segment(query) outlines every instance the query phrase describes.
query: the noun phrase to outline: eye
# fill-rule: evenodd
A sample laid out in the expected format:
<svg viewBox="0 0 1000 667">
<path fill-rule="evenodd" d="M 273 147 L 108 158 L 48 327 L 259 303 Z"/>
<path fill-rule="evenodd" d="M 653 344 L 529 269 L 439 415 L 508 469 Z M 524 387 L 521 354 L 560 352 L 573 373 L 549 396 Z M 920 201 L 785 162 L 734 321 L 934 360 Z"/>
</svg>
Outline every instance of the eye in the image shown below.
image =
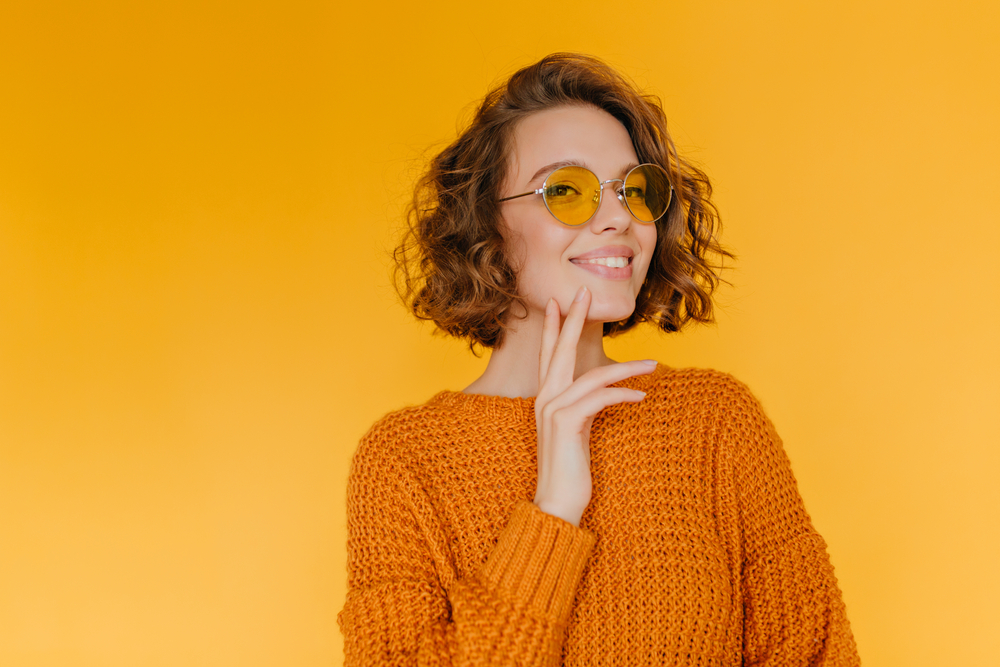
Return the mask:
<svg viewBox="0 0 1000 667">
<path fill-rule="evenodd" d="M 631 199 L 635 198 L 642 199 L 646 198 L 645 197 L 645 193 L 643 188 L 635 186 L 631 186 L 624 188 L 624 196 Z"/>
<path fill-rule="evenodd" d="M 547 187 L 545 194 L 549 197 L 566 197 L 577 196 L 581 194 L 579 190 L 574 185 L 567 183 L 557 183 Z"/>
</svg>

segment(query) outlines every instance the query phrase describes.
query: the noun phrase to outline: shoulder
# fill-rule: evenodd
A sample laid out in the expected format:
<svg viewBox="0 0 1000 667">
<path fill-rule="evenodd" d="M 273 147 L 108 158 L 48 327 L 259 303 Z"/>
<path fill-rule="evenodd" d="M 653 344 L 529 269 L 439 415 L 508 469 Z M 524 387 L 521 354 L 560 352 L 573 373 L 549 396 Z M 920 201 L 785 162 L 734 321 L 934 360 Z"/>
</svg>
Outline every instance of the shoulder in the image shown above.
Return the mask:
<svg viewBox="0 0 1000 667">
<path fill-rule="evenodd" d="M 435 396 L 424 404 L 406 407 L 390 412 L 379 419 L 372 425 L 361 439 L 352 460 L 352 467 L 397 467 L 400 462 L 407 460 L 413 451 L 447 429 L 449 420 L 453 417 L 450 410 L 440 400 L 443 393 Z"/>
<path fill-rule="evenodd" d="M 388 413 L 376 421 L 361 439 L 354 456 L 354 461 L 363 460 L 387 459 L 394 462 L 395 467 L 417 463 L 429 451 L 437 451 L 444 442 L 461 442 L 473 440 L 505 423 L 523 424 L 531 411 L 530 401 L 523 399 L 503 399 L 494 397 L 470 395 L 453 391 L 441 391 L 423 404 L 405 407 Z"/>
<path fill-rule="evenodd" d="M 783 450 L 782 441 L 760 401 L 746 384 L 730 374 L 710 369 L 666 369 L 655 386 L 660 393 L 646 396 L 658 396 L 659 402 L 672 401 L 673 411 L 688 414 L 689 418 L 703 424 L 716 434 L 721 444 L 735 455 L 751 459 L 758 464 L 771 463 L 776 466 L 787 466 L 787 457 Z"/>
<path fill-rule="evenodd" d="M 636 404 L 636 412 L 652 423 L 681 423 L 697 430 L 719 433 L 735 430 L 768 431 L 772 428 L 760 402 L 746 384 L 727 373 L 712 369 L 698 368 L 672 368 L 660 365 L 653 374 L 632 379 L 626 386 L 646 392 L 646 399 Z"/>
<path fill-rule="evenodd" d="M 702 368 L 671 368 L 661 364 L 654 373 L 642 378 L 641 386 L 634 387 L 643 390 L 655 402 L 663 401 L 715 408 L 723 408 L 759 403 L 746 384 L 727 373 L 712 369 Z"/>
<path fill-rule="evenodd" d="M 435 404 L 435 398 L 426 403 L 419 405 L 409 406 L 389 412 L 374 423 L 363 437 L 362 441 L 380 440 L 386 438 L 411 437 L 425 429 L 437 419 L 440 409 Z"/>
</svg>

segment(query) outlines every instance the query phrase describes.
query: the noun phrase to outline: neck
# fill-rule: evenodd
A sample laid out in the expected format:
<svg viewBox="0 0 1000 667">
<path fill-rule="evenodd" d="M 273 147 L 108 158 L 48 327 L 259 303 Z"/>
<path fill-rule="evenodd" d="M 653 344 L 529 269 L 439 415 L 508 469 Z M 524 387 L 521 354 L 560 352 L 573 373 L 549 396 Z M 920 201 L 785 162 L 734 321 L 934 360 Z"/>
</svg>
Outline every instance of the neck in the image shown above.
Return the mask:
<svg viewBox="0 0 1000 667">
<path fill-rule="evenodd" d="M 482 394 L 507 397 L 532 397 L 538 394 L 538 378 L 543 314 L 531 313 L 524 319 L 515 319 L 507 332 L 503 344 L 492 351 L 486 370 L 481 376 L 463 391 L 469 394 Z M 603 346 L 603 322 L 585 322 L 578 344 L 574 379 L 594 368 L 614 363 L 605 353 Z"/>
</svg>

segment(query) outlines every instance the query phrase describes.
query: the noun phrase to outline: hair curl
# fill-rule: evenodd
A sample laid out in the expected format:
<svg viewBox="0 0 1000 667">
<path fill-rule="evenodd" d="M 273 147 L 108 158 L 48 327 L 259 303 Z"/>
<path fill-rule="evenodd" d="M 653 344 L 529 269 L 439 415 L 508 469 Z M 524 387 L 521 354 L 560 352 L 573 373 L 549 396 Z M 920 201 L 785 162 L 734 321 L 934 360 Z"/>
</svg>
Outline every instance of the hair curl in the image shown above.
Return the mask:
<svg viewBox="0 0 1000 667">
<path fill-rule="evenodd" d="M 581 54 L 554 53 L 519 71 L 487 94 L 470 124 L 453 143 L 435 156 L 417 184 L 407 213 L 408 229 L 395 252 L 397 290 L 417 318 L 432 321 L 443 332 L 489 348 L 502 345 L 512 307 L 519 302 L 517 275 L 506 257 L 499 198 L 507 173 L 514 132 L 519 121 L 532 113 L 560 106 L 586 104 L 606 111 L 626 127 L 640 163 L 655 163 L 667 169 L 674 194 L 666 214 L 657 222 L 657 244 L 633 313 L 624 321 L 604 323 L 604 335 L 615 335 L 646 321 L 667 332 L 679 331 L 689 320 L 705 323 L 714 321 L 712 295 L 721 280 L 718 273 L 724 259 L 734 257 L 718 243 L 719 214 L 711 199 L 712 187 L 706 174 L 679 156 L 666 128 L 666 118 L 657 96 L 642 95 L 630 81 L 600 59 Z"/>
</svg>

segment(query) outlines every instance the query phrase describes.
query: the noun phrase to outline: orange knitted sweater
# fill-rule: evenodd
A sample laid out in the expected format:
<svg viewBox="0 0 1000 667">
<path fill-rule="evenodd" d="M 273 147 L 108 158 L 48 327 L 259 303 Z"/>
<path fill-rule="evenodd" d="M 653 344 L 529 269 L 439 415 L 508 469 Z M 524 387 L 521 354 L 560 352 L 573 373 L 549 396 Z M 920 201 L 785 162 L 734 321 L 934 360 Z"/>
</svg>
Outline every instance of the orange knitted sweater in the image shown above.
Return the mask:
<svg viewBox="0 0 1000 667">
<path fill-rule="evenodd" d="M 346 665 L 797 665 L 859 665 L 856 649 L 824 541 L 811 525 L 779 437 L 750 391 L 730 376 L 710 370 L 673 370 L 660 365 L 654 373 L 617 383 L 648 392 L 643 402 L 610 406 L 595 417 L 591 435 L 592 499 L 578 527 L 539 510 L 531 501 L 538 476 L 533 400 L 442 392 L 423 405 L 391 413 L 374 425 L 355 452 L 348 485 L 349 591 L 338 620 L 345 637 Z"/>
</svg>

